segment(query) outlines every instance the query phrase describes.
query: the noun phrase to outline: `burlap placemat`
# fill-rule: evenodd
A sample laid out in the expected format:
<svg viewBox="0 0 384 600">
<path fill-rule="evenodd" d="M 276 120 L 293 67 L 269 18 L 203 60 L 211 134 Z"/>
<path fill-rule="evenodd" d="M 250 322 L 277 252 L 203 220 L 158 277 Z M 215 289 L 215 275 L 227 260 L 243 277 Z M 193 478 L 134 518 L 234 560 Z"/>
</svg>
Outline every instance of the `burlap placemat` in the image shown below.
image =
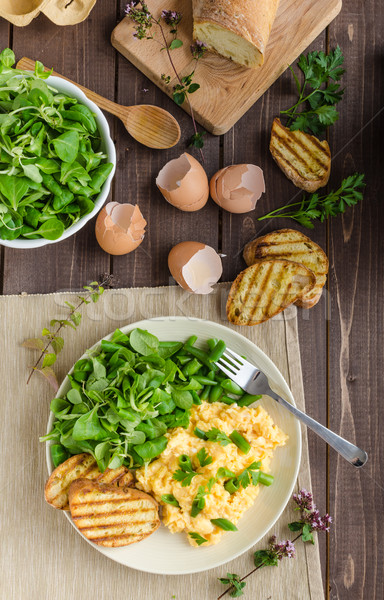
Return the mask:
<svg viewBox="0 0 384 600">
<path fill-rule="evenodd" d="M 64 301 L 74 299 L 72 294 L 8 296 L 0 297 L 1 416 L 0 423 L 1 470 L 0 475 L 1 510 L 0 597 L 12 600 L 118 600 L 214 600 L 226 589 L 216 580 L 229 572 L 244 575 L 253 568 L 253 552 L 249 551 L 226 565 L 206 572 L 179 577 L 154 575 L 129 569 L 103 556 L 84 541 L 60 512 L 52 509 L 44 502 L 43 487 L 47 474 L 44 445 L 38 442 L 39 436 L 45 433 L 52 393 L 47 383 L 35 375 L 27 388 L 28 365 L 32 364 L 35 353 L 20 346 L 24 339 L 37 336 L 53 317 L 64 318 L 66 314 Z M 193 296 L 176 287 L 129 289 L 107 291 L 98 303 L 85 307 L 82 323 L 76 333 L 70 329 L 65 330 L 65 346 L 57 364 L 58 375 L 62 378 L 78 357 L 91 345 L 116 328 L 141 319 L 171 315 L 181 315 L 207 319 L 228 325 L 223 308 L 227 293 L 226 284 L 218 285 L 215 293 L 207 296 Z M 245 598 L 251 600 L 320 600 L 324 598 L 318 547 L 298 542 L 296 559 L 284 559 L 278 566 L 261 569 L 246 581 Z M 287 380 L 299 408 L 304 409 L 304 401 L 296 316 L 296 310 L 293 306 L 278 318 L 253 328 L 236 328 L 268 354 Z M 272 531 L 254 549 L 265 548 L 272 532 L 280 539 L 292 538 L 287 523 L 295 519 L 297 515 L 289 505 Z M 304 430 L 302 461 L 297 489 L 301 487 L 311 488 L 306 434 Z"/>
</svg>

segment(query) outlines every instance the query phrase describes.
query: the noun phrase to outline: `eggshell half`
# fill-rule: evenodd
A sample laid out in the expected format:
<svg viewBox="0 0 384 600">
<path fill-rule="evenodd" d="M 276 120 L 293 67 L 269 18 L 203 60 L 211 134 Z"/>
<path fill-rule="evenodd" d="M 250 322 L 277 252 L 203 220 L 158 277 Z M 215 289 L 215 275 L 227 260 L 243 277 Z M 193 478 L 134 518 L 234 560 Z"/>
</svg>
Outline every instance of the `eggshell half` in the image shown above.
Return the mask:
<svg viewBox="0 0 384 600">
<path fill-rule="evenodd" d="M 227 166 L 218 172 L 211 178 L 210 185 L 210 193 L 212 198 L 219 206 L 228 211 L 234 213 L 246 213 L 254 210 L 257 202 L 261 196 L 265 191 L 265 183 L 262 169 L 256 165 L 246 164 Z"/>
<path fill-rule="evenodd" d="M 177 244 L 170 252 L 168 258 L 168 266 L 173 277 L 182 288 L 190 292 L 198 294 L 208 294 L 213 290 L 212 286 L 219 280 L 222 274 L 222 267 L 221 258 L 212 247 L 198 242 L 189 241 Z"/>
<path fill-rule="evenodd" d="M 209 196 L 209 188 L 208 179 L 204 169 L 196 159 L 187 153 L 183 153 L 179 158 L 169 161 L 160 171 L 156 179 L 156 184 L 164 197 L 170 204 L 181 210 L 190 212 L 198 210 L 206 204 Z"/>
<path fill-rule="evenodd" d="M 136 249 L 141 243 L 145 234 L 145 227 L 147 223 L 143 217 L 141 212 L 137 205 L 128 204 L 128 203 L 123 204 L 116 202 L 110 202 L 102 209 L 97 218 L 95 227 L 96 239 L 103 250 L 108 253 L 114 255 L 121 255 L 126 254 Z"/>
</svg>

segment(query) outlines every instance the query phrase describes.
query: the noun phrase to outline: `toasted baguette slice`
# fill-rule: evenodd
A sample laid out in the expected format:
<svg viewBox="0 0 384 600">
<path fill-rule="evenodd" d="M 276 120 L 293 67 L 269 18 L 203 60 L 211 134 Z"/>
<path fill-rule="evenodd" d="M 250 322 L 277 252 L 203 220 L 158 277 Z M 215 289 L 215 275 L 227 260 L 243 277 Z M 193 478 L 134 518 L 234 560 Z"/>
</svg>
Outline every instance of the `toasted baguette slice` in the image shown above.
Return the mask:
<svg viewBox="0 0 384 600">
<path fill-rule="evenodd" d="M 245 325 L 249 326 L 261 323 L 271 318 L 309 292 L 315 286 L 316 278 L 312 271 L 300 264 L 285 260 L 276 259 L 258 261 L 240 273 L 231 287 L 226 307 L 228 320 L 237 325 Z"/>
<path fill-rule="evenodd" d="M 123 466 L 117 469 L 107 469 L 101 473 L 94 458 L 89 453 L 82 453 L 71 457 L 57 467 L 51 474 L 45 485 L 45 498 L 47 502 L 56 508 L 64 510 L 69 510 L 68 499 L 68 491 L 69 487 L 73 481 L 79 478 L 84 478 L 98 481 L 102 483 L 109 483 L 119 485 L 129 485 L 133 483 L 134 479 L 132 474 L 127 468 Z"/>
<path fill-rule="evenodd" d="M 298 130 L 292 131 L 281 124 L 280 119 L 275 118 L 272 125 L 270 145 L 270 151 L 275 161 L 287 177 L 298 187 L 309 192 L 313 192 L 327 184 L 330 175 L 331 161 L 331 155 L 329 146 L 326 140 L 320 141 L 316 137 Z"/>
<path fill-rule="evenodd" d="M 281 229 L 255 239 L 248 243 L 244 248 L 243 255 L 245 262 L 249 266 L 259 260 L 276 258 L 288 260 L 303 264 L 306 267 L 314 272 L 316 279 L 315 287 L 307 294 L 294 303 L 303 308 L 310 308 L 318 302 L 321 296 L 323 287 L 325 283 L 329 267 L 329 261 L 324 251 L 315 243 L 309 238 L 297 230 L 289 229 Z"/>
<path fill-rule="evenodd" d="M 140 541 L 155 531 L 160 525 L 157 502 L 149 495 L 136 489 L 128 487 L 121 488 L 110 484 L 104 484 L 84 479 L 78 479 L 72 483 L 69 489 L 69 505 L 72 518 L 76 526 L 85 537 L 96 544 L 108 547 L 115 547 L 128 545 Z"/>
</svg>

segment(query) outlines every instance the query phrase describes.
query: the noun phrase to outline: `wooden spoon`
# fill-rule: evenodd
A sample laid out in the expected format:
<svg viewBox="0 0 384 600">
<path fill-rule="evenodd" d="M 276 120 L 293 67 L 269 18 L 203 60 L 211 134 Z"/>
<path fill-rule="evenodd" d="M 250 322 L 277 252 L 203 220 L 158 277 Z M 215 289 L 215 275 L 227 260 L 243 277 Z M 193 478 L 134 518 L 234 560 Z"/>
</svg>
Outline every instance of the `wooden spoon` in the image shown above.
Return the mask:
<svg viewBox="0 0 384 600">
<path fill-rule="evenodd" d="M 162 149 L 169 148 L 177 144 L 180 138 L 180 128 L 178 123 L 174 117 L 167 111 L 157 106 L 149 105 L 123 106 L 109 100 L 57 73 L 53 71 L 52 75 L 63 78 L 76 86 L 84 92 L 86 96 L 100 108 L 120 118 L 130 135 L 139 142 L 151 148 Z M 21 69 L 34 71 L 35 65 L 35 61 L 24 57 L 17 64 L 17 68 Z"/>
</svg>

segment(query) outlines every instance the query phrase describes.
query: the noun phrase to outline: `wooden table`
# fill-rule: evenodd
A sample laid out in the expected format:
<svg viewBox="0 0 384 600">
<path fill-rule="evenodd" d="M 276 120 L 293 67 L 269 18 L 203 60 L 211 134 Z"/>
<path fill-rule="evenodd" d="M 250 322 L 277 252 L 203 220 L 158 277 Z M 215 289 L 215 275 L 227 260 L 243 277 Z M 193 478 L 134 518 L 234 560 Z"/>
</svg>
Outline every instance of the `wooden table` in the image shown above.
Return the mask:
<svg viewBox="0 0 384 600">
<path fill-rule="evenodd" d="M 328 133 L 333 156 L 331 185 L 336 187 L 344 176 L 358 170 L 366 173 L 367 187 L 363 202 L 340 217 L 316 226 L 311 235 L 327 252 L 331 265 L 327 291 L 315 309 L 299 312 L 300 341 L 307 409 L 311 415 L 367 450 L 371 459 L 362 472 L 357 472 L 310 433 L 309 438 L 314 497 L 321 511 L 327 510 L 335 519 L 330 536 L 320 538 L 324 586 L 330 599 L 380 599 L 384 598 L 383 549 L 384 524 L 383 479 L 380 461 L 384 448 L 382 399 L 384 394 L 382 357 L 384 249 L 383 245 L 384 205 L 381 197 L 383 181 L 384 92 L 383 71 L 384 44 L 383 39 L 384 16 L 380 0 L 345 0 L 341 15 L 316 39 L 311 48 L 327 50 L 339 43 L 345 56 L 346 73 L 343 79 L 346 90 L 339 121 Z M 232 130 L 222 137 L 206 136 L 204 152 L 209 176 L 224 165 L 245 162 L 256 163 L 264 169 L 267 192 L 254 214 L 234 215 L 220 211 L 211 200 L 199 213 L 181 213 L 166 203 L 157 190 L 153 179 L 165 162 L 183 152 L 192 131 L 189 117 L 113 49 L 109 41 L 111 31 L 123 15 L 124 1 L 99 0 L 88 19 L 76 27 L 60 28 L 41 16 L 26 28 L 13 27 L 0 20 L 1 47 L 12 46 L 18 58 L 26 56 L 37 59 L 74 80 L 122 104 L 153 103 L 170 110 L 180 122 L 183 140 L 171 151 L 150 151 L 129 137 L 120 122 L 108 116 L 119 159 L 112 194 L 114 201 L 138 203 L 148 222 L 148 234 L 138 250 L 124 257 L 112 257 L 101 251 L 94 238 L 94 220 L 78 234 L 61 243 L 28 252 L 0 247 L 0 269 L 3 294 L 33 293 L 80 289 L 82 285 L 112 271 L 117 286 L 151 286 L 169 284 L 167 254 L 174 243 L 194 239 L 210 244 L 225 254 L 223 280 L 232 280 L 244 266 L 241 256 L 242 246 L 257 233 L 295 224 L 285 220 L 258 223 L 256 217 L 287 202 L 297 191 L 277 168 L 268 151 L 269 132 L 273 117 L 294 98 L 294 86 L 289 72 L 285 73 Z"/>
</svg>

